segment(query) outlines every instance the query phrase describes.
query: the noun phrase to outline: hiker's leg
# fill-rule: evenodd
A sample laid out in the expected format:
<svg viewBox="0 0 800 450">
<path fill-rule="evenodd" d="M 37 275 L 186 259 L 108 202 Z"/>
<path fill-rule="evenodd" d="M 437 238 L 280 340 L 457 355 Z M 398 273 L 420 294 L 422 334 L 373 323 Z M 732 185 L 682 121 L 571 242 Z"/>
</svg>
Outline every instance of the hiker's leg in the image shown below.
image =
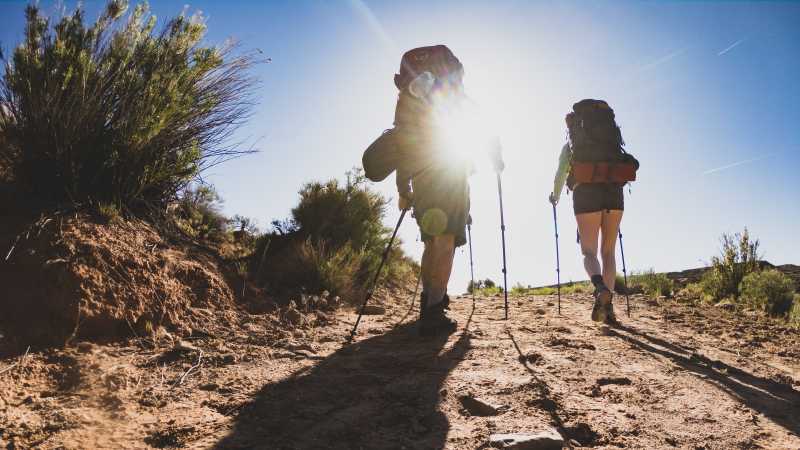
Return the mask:
<svg viewBox="0 0 800 450">
<path fill-rule="evenodd" d="M 455 236 L 447 234 L 431 237 L 426 243 L 426 247 L 425 251 L 429 253 L 427 262 L 429 266 L 428 274 L 429 276 L 427 292 L 427 302 L 428 308 L 441 302 L 445 294 L 451 273 L 454 255 L 454 250 Z"/>
<path fill-rule="evenodd" d="M 432 281 L 432 273 L 434 266 L 432 262 L 434 251 L 434 246 L 431 239 L 424 241 L 424 249 L 421 261 L 421 273 L 423 293 L 427 293 L 430 292 Z"/>
<path fill-rule="evenodd" d="M 602 212 L 601 233 L 601 248 L 602 268 L 603 278 L 606 285 L 610 290 L 614 290 L 616 275 L 616 269 L 615 252 L 618 232 L 623 213 L 623 210 L 606 210 Z"/>
<path fill-rule="evenodd" d="M 580 238 L 581 251 L 584 258 L 583 260 L 585 269 L 590 278 L 603 272 L 600 263 L 597 258 L 598 244 L 598 236 L 602 219 L 602 212 L 594 212 L 579 214 L 576 215 Z"/>
</svg>

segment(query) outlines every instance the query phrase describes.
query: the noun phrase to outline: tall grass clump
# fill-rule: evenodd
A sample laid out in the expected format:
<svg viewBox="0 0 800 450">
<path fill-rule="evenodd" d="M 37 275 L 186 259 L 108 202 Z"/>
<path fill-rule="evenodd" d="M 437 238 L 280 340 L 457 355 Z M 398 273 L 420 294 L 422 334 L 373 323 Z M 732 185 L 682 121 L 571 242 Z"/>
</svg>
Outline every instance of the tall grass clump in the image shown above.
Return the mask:
<svg viewBox="0 0 800 450">
<path fill-rule="evenodd" d="M 711 268 L 705 273 L 700 282 L 703 292 L 711 298 L 718 301 L 724 299 L 737 299 L 739 295 L 739 288 L 742 281 L 748 274 L 758 271 L 760 255 L 758 251 L 759 239 L 752 240 L 746 227 L 743 232 L 731 235 L 726 233 L 722 235 L 720 255 L 712 257 Z"/>
<path fill-rule="evenodd" d="M 0 135 L 4 141 L 0 157 L 10 167 L 15 183 L 49 200 L 111 204 L 127 212 L 165 206 L 204 169 L 245 152 L 229 142 L 232 133 L 250 115 L 254 82 L 248 71 L 256 61 L 251 55 L 237 53 L 234 45 L 212 47 L 201 44 L 207 28 L 200 13 L 189 17 L 182 15 L 169 19 L 160 31 L 155 32 L 156 22 L 146 3 L 138 4 L 128 15 L 128 1 L 111 0 L 94 23 L 85 23 L 85 12 L 79 7 L 72 13 L 56 19 L 42 16 L 37 5 L 26 7 L 24 39 L 4 61 L 5 69 L 0 85 Z"/>
</svg>

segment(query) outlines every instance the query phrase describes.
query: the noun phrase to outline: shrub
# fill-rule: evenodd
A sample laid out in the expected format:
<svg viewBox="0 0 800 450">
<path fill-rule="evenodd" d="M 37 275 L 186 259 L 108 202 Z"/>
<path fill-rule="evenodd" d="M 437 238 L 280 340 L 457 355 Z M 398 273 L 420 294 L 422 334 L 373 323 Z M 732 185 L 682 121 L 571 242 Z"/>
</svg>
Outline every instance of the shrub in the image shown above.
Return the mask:
<svg viewBox="0 0 800 450">
<path fill-rule="evenodd" d="M 787 313 L 792 307 L 794 295 L 794 284 L 792 279 L 778 270 L 770 269 L 751 273 L 745 276 L 741 283 L 740 290 L 740 302 L 756 309 L 766 312 L 771 315 L 782 315 Z"/>
<path fill-rule="evenodd" d="M 257 279 L 290 296 L 303 288 L 309 293 L 318 293 L 324 290 L 350 301 L 356 301 L 379 266 L 392 231 L 382 224 L 387 200 L 378 193 L 368 188 L 361 170 L 348 171 L 345 183 L 334 179 L 326 182 L 310 182 L 301 189 L 299 203 L 292 211 L 292 219 L 273 221 L 274 231 L 267 234 L 256 243 L 251 265 L 251 270 Z M 395 239 L 380 280 L 401 284 L 414 279 L 419 266 L 402 252 L 400 239 Z"/>
<path fill-rule="evenodd" d="M 680 301 L 688 302 L 694 304 L 701 302 L 710 303 L 714 301 L 713 297 L 705 293 L 705 287 L 699 282 L 697 283 L 689 283 L 676 294 L 676 298 Z"/>
<path fill-rule="evenodd" d="M 712 257 L 712 267 L 702 277 L 701 284 L 705 293 L 717 301 L 728 297 L 738 298 L 740 285 L 745 276 L 759 269 L 758 261 L 760 257 L 758 250 L 759 240 L 752 240 L 746 227 L 742 233 L 737 233 L 733 235 L 723 234 L 721 238 L 721 255 Z"/>
<path fill-rule="evenodd" d="M 789 323 L 795 326 L 800 327 L 800 294 L 795 294 L 793 297 L 793 301 L 792 306 L 787 316 Z"/>
<path fill-rule="evenodd" d="M 178 227 L 185 233 L 194 238 L 219 242 L 223 240 L 226 234 L 228 219 L 220 212 L 222 201 L 214 189 L 210 186 L 190 186 L 184 189 L 173 211 L 173 216 Z"/>
<path fill-rule="evenodd" d="M 9 165 L 15 181 L 35 193 L 57 201 L 112 203 L 124 210 L 166 206 L 201 170 L 243 153 L 227 143 L 232 132 L 250 115 L 253 80 L 247 73 L 255 61 L 250 55 L 235 55 L 232 44 L 217 48 L 201 45 L 206 29 L 202 15 L 174 17 L 157 33 L 153 32 L 156 21 L 145 3 L 137 5 L 124 21 L 128 5 L 125 0 L 111 0 L 95 23 L 86 25 L 81 7 L 54 23 L 39 14 L 38 6 L 27 6 L 24 40 L 5 61 L 5 72 L 0 84 L 0 134 L 5 142 L 0 149 L 0 160 Z"/>
<path fill-rule="evenodd" d="M 668 297 L 672 295 L 674 284 L 672 280 L 667 277 L 665 273 L 655 273 L 652 268 L 648 270 L 640 273 L 633 273 L 629 279 L 629 287 L 639 286 L 648 296 L 654 297 L 661 296 Z"/>
</svg>

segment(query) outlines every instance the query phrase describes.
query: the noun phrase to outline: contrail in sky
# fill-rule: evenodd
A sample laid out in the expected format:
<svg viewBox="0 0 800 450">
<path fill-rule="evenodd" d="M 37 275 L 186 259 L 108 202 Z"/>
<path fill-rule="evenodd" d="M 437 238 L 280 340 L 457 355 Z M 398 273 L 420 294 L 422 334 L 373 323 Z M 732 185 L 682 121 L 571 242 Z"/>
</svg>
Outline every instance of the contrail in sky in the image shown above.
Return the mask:
<svg viewBox="0 0 800 450">
<path fill-rule="evenodd" d="M 707 175 L 721 171 L 738 166 L 758 161 L 762 160 L 770 156 L 772 156 L 769 154 L 758 157 L 739 161 L 732 163 L 716 168 L 707 170 L 702 173 L 703 175 Z"/>
<path fill-rule="evenodd" d="M 685 52 L 685 48 L 681 49 L 677 50 L 670 53 L 650 63 L 646 64 L 638 69 L 638 72 L 648 70 L 665 63 Z"/>
<path fill-rule="evenodd" d="M 723 50 L 718 53 L 718 56 L 721 56 L 725 54 L 731 50 L 747 40 L 747 38 L 743 38 L 738 40 Z"/>
<path fill-rule="evenodd" d="M 393 50 L 396 50 L 396 45 L 393 39 L 389 35 L 369 7 L 365 4 L 363 0 L 350 0 L 350 4 L 355 11 L 366 23 L 369 28 L 382 40 L 385 45 Z"/>
</svg>

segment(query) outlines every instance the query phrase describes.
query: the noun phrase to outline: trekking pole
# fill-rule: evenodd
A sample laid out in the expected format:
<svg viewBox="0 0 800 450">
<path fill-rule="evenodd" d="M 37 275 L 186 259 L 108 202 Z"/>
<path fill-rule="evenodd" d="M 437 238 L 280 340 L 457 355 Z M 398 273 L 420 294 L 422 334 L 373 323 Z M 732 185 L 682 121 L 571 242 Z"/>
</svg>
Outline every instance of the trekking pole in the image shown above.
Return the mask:
<svg viewBox="0 0 800 450">
<path fill-rule="evenodd" d="M 471 233 L 471 217 L 470 217 L 467 225 L 469 248 L 470 261 L 471 283 L 471 290 L 473 305 L 475 304 L 475 287 L 474 276 L 473 255 Z"/>
<path fill-rule="evenodd" d="M 501 227 L 502 252 L 503 258 L 503 268 L 502 270 L 504 278 L 504 305 L 505 311 L 504 319 L 508 320 L 508 303 L 507 280 L 506 244 L 505 239 L 505 230 L 504 215 L 503 202 L 501 178 L 499 170 L 496 174 L 497 178 L 500 211 Z"/>
<path fill-rule="evenodd" d="M 624 253 L 623 242 L 622 240 L 623 236 L 620 229 L 618 233 L 623 266 L 624 284 L 625 293 L 627 310 L 627 317 L 630 318 L 630 306 L 628 289 L 627 284 L 627 276 L 625 258 Z"/>
<path fill-rule="evenodd" d="M 557 221 L 556 204 L 552 203 L 554 221 L 555 233 L 556 257 L 557 261 L 557 266 L 556 270 L 557 274 L 557 282 L 558 304 L 558 314 L 561 315 L 561 308 L 560 299 L 561 301 L 560 292 L 560 264 L 559 249 L 558 240 L 559 236 L 558 231 Z"/>
<path fill-rule="evenodd" d="M 354 339 L 357 329 L 364 312 L 366 306 L 373 294 L 382 269 L 385 264 L 398 231 L 403 220 L 408 210 L 409 209 L 403 209 L 393 233 L 387 246 L 382 256 L 382 259 L 376 272 L 372 280 L 370 287 L 359 311 L 357 319 L 347 341 L 348 344 Z"/>
</svg>

